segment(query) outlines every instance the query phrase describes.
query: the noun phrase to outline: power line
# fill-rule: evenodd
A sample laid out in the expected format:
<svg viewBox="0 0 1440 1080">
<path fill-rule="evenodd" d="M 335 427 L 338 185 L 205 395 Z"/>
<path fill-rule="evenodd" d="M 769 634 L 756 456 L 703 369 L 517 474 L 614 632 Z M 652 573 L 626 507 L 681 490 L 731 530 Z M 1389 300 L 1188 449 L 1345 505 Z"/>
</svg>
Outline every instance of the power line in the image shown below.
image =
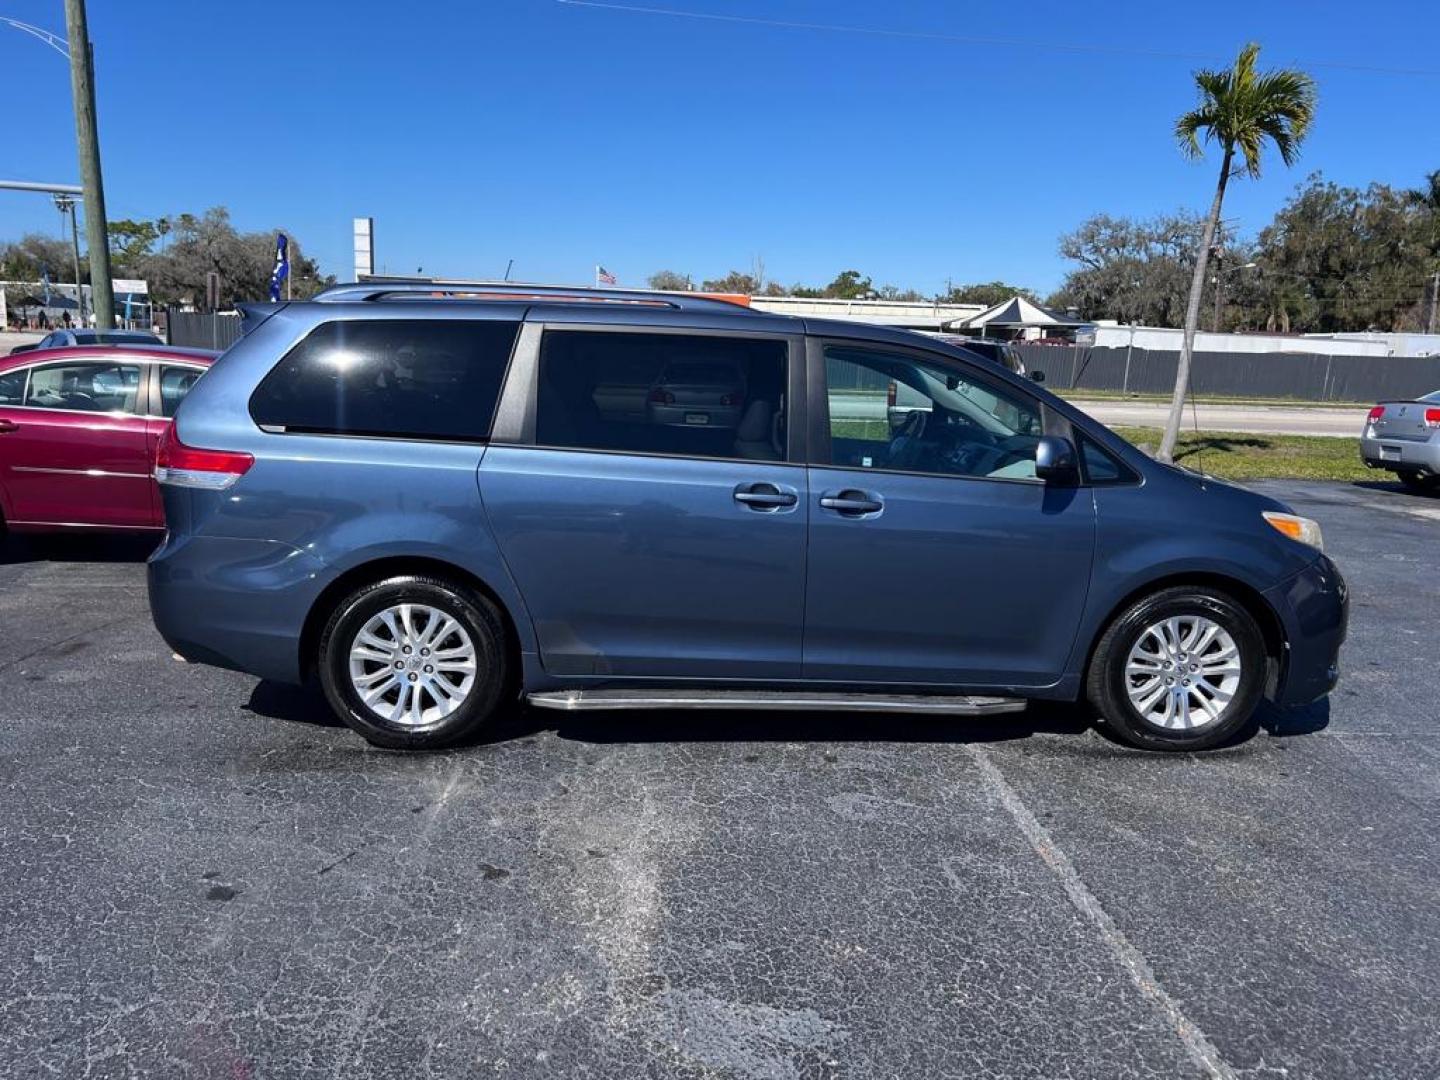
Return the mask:
<svg viewBox="0 0 1440 1080">
<path fill-rule="evenodd" d="M 1193 53 L 1085 43 L 1070 43 L 1045 39 L 972 36 L 940 31 L 912 30 L 787 20 L 611 2 L 607 0 L 554 0 L 560 4 L 623 13 L 767 27 L 958 44 L 1066 52 L 1075 54 L 1135 56 L 1193 62 L 1224 62 L 1224 58 L 1216 54 Z M 1399 68 L 1321 60 L 1297 61 L 1306 66 L 1375 74 L 1440 78 L 1440 70 Z"/>
</svg>

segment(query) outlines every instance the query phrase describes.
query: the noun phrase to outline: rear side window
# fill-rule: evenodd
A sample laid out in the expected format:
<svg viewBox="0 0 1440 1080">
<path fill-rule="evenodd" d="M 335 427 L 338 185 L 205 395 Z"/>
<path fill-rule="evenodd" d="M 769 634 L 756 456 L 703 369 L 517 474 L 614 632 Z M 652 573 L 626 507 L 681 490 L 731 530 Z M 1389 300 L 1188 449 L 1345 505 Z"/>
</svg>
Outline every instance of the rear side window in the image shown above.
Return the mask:
<svg viewBox="0 0 1440 1080">
<path fill-rule="evenodd" d="M 487 438 L 505 369 L 518 328 L 517 322 L 469 320 L 376 320 L 334 322 L 322 325 L 291 350 L 263 380 L 251 398 L 250 409 L 254 422 L 267 429 L 291 432 L 476 442 Z"/>
<path fill-rule="evenodd" d="M 180 403 L 204 372 L 203 369 L 185 366 L 163 367 L 160 374 L 160 396 L 161 412 L 163 416 L 169 418 L 173 417 Z"/>
<path fill-rule="evenodd" d="M 27 369 L 18 369 L 0 375 L 0 405 L 21 405 L 26 381 Z"/>
<path fill-rule="evenodd" d="M 546 331 L 541 345 L 536 413 L 536 442 L 540 446 L 633 453 L 780 461 L 785 458 L 787 422 L 787 345 L 781 340 L 682 334 L 571 331 Z"/>
</svg>

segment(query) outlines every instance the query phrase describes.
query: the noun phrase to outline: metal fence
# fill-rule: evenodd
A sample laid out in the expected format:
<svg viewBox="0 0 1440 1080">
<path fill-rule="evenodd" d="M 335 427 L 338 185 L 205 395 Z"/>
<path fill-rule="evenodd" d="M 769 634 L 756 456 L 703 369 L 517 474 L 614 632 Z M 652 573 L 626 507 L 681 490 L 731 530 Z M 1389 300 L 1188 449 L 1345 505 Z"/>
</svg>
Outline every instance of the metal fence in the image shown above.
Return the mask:
<svg viewBox="0 0 1440 1080">
<path fill-rule="evenodd" d="M 169 344 L 176 346 L 223 350 L 238 340 L 241 334 L 241 319 L 237 313 L 215 313 L 187 312 L 170 309 L 167 313 L 167 339 Z"/>
<path fill-rule="evenodd" d="M 1440 389 L 1440 356 L 1420 357 L 1334 356 L 1304 353 L 1238 353 L 1196 352 L 1193 359 L 1191 385 L 1196 394 L 1317 401 L 1348 401 L 1365 402 L 1414 398 Z M 1047 387 L 1063 389 L 1087 389 L 1168 394 L 1174 389 L 1178 355 L 1175 351 L 1074 346 L 1018 345 L 1028 369 L 1045 371 Z"/>
</svg>

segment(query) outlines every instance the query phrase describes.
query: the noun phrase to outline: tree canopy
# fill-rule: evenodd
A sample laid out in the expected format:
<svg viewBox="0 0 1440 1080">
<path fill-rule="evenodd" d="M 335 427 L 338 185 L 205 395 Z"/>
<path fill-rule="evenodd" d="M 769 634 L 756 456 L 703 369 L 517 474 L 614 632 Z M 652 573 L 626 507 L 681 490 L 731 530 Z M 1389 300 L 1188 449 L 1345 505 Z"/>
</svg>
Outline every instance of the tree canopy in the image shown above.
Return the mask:
<svg viewBox="0 0 1440 1080">
<path fill-rule="evenodd" d="M 219 274 L 221 306 L 229 307 L 237 301 L 266 299 L 274 264 L 275 230 L 241 233 L 236 230 L 225 207 L 215 207 L 198 216 L 188 213 L 152 221 L 118 220 L 109 223 L 112 260 L 116 275 L 147 279 L 153 301 L 159 305 L 203 301 L 207 275 L 211 270 Z M 74 281 L 74 258 L 70 242 L 31 233 L 17 241 L 0 243 L 0 280 L 37 281 L 46 270 L 53 281 L 65 283 Z M 335 282 L 333 276 L 323 276 L 314 260 L 304 255 L 298 238 L 285 229 L 288 238 L 292 296 L 304 298 Z M 82 258 L 81 277 L 88 282 L 88 260 Z"/>
</svg>

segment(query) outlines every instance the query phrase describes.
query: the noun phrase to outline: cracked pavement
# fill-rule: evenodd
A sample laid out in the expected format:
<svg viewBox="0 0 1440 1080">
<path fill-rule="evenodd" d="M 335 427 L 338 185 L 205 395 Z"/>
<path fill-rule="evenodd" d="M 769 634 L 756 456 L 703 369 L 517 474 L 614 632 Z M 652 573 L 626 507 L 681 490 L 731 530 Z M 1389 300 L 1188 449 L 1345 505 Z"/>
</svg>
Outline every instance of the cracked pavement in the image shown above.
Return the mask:
<svg viewBox="0 0 1440 1080">
<path fill-rule="evenodd" d="M 424 757 L 379 751 L 332 723 L 315 694 L 174 661 L 148 622 L 140 545 L 91 539 L 13 543 L 0 570 L 0 1074 L 9 1077 L 737 1077 L 1430 1077 L 1440 1056 L 1440 846 L 1436 646 L 1440 634 L 1439 505 L 1389 485 L 1256 484 L 1319 520 L 1354 593 L 1343 681 L 1329 703 L 1265 716 L 1254 738 L 1208 755 L 1157 756 L 1126 750 L 1090 728 L 1081 709 L 1048 707 L 986 721 L 782 714 L 519 714 L 487 745 Z"/>
</svg>

